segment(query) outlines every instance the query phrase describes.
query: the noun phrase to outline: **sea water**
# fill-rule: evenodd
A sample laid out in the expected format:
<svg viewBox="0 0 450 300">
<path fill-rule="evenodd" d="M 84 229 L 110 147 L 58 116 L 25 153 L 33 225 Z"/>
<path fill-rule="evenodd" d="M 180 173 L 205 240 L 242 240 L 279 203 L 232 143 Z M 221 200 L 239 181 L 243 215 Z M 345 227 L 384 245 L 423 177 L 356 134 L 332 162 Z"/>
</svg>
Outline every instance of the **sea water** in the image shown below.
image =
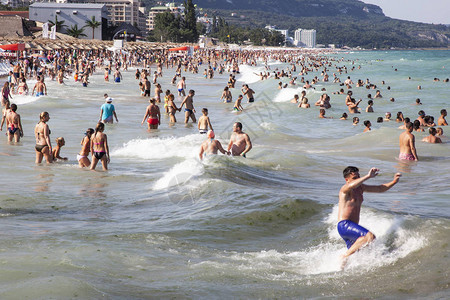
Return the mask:
<svg viewBox="0 0 450 300">
<path fill-rule="evenodd" d="M 397 160 L 399 124 L 394 121 L 378 124 L 375 119 L 391 111 L 394 120 L 398 111 L 414 120 L 420 108 L 437 120 L 440 109 L 448 107 L 450 85 L 441 80 L 450 77 L 450 51 L 381 51 L 330 54 L 339 66 L 346 66 L 349 73 L 337 74 L 343 82 L 350 75 L 353 81 L 367 78 L 378 86 L 384 98 L 375 100 L 374 113 L 364 113 L 368 94 L 376 91 L 353 87 L 354 97 L 363 99 L 360 121 L 370 120 L 374 126 L 371 132 L 363 133 L 363 125 L 353 126 L 350 120 L 338 120 L 346 108 L 343 95 L 332 95 L 341 88 L 338 84 L 320 82 L 306 94 L 313 108 L 301 109 L 289 101 L 303 89 L 299 85 L 277 90 L 278 82 L 288 83 L 288 79 L 262 81 L 254 74 L 264 70 L 263 63 L 252 67 L 243 65 L 232 93 L 235 100 L 242 84 L 248 83 L 255 92 L 255 104 L 244 103 L 244 112 L 232 113 L 232 104 L 219 101 L 228 73 L 207 80 L 200 74 L 185 73 L 188 88 L 197 91 L 193 101 L 199 118 L 202 107 L 207 107 L 218 140 L 227 147 L 234 122 L 240 121 L 254 144 L 246 158 L 219 156 L 198 160 L 199 146 L 206 137 L 197 133 L 196 125 L 184 126 L 182 113 L 177 114 L 178 124 L 169 127 L 167 116 L 163 114 L 160 129 L 150 132 L 141 123 L 148 101 L 140 96 L 133 69 L 123 73 L 125 79 L 119 84 L 104 82 L 101 72 L 91 77 L 87 89 L 68 78 L 63 86 L 47 80 L 49 95 L 44 97 L 14 96 L 24 129 L 24 137 L 18 145 L 8 143 L 5 136 L 0 141 L 0 170 L 2 177 L 0 200 L 0 299 L 44 299 L 249 298 L 449 298 L 450 158 L 449 130 L 444 126 L 443 145 L 427 144 L 420 140 L 428 133 L 415 133 L 419 163 L 403 163 Z M 367 183 L 380 184 L 391 181 L 395 172 L 403 172 L 400 182 L 385 194 L 365 194 L 360 223 L 378 236 L 373 244 L 352 256 L 343 272 L 339 256 L 346 252 L 345 244 L 336 231 L 338 192 L 343 183 L 342 170 L 349 165 L 358 166 L 364 175 L 372 166 L 380 169 L 380 175 Z M 105 126 L 112 157 L 108 172 L 79 169 L 76 158 L 84 132 L 98 122 L 104 92 L 112 97 L 120 122 Z M 60 135 L 67 141 L 60 154 L 70 158 L 67 162 L 35 165 L 34 128 L 42 111 L 49 111 L 52 144 Z M 325 114 L 334 119 L 319 119 L 316 103 L 323 87 L 331 97 L 332 108 Z M 164 69 L 160 82 L 164 90 L 177 91 L 170 82 L 174 69 Z M 270 70 L 288 68 L 286 64 L 269 61 Z M 311 72 L 304 77 L 310 80 L 321 72 Z M 412 105 L 420 98 L 423 106 Z"/>
</svg>

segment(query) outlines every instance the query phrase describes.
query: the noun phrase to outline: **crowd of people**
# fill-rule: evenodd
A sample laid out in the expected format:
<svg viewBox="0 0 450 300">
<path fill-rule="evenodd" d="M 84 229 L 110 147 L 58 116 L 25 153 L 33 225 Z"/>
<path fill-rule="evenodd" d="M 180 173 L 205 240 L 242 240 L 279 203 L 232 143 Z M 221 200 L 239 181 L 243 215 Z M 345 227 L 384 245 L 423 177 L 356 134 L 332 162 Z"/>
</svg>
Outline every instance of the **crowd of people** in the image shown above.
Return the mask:
<svg viewBox="0 0 450 300">
<path fill-rule="evenodd" d="M 198 74 L 199 68 L 206 65 L 203 76 L 206 80 L 215 78 L 215 73 L 230 73 L 220 98 L 225 103 L 232 103 L 239 66 L 263 64 L 266 70 L 256 74 L 260 80 L 279 89 L 296 86 L 302 87 L 301 95 L 295 94 L 290 102 L 302 109 L 318 108 L 321 120 L 327 118 L 326 111 L 332 107 L 332 100 L 325 87 L 321 89 L 322 94 L 313 107 L 306 96 L 309 90 L 316 89 L 316 84 L 330 82 L 339 84 L 341 89 L 331 95 L 346 95 L 344 103 L 348 110 L 338 120 L 346 120 L 353 115 L 352 124 L 359 125 L 362 99 L 357 100 L 352 96 L 355 89 L 375 90 L 375 95 L 369 94 L 365 113 L 373 114 L 377 99 L 383 98 L 379 86 L 368 79 L 353 81 L 349 73 L 362 67 L 352 64 L 351 69 L 341 65 L 339 59 L 316 53 L 310 55 L 296 51 L 269 51 L 199 50 L 193 56 L 176 55 L 163 50 L 121 54 L 99 51 L 95 52 L 67 51 L 46 54 L 47 65 L 32 56 L 22 59 L 14 66 L 1 90 L 3 111 L 0 131 L 6 123 L 8 141 L 17 143 L 23 135 L 23 128 L 17 105 L 10 103 L 14 96 L 28 93 L 27 78 L 35 78 L 37 82 L 31 92 L 34 96 L 48 95 L 45 79 L 56 80 L 60 85 L 71 76 L 84 87 L 88 86 L 90 77 L 100 68 L 104 68 L 104 80 L 108 81 L 111 73 L 115 83 L 121 83 L 123 79 L 121 71 L 127 71 L 129 67 L 136 67 L 135 78 L 138 82 L 137 95 L 150 98 L 141 124 L 147 123 L 148 130 L 156 130 L 161 123 L 161 113 L 168 114 L 170 124 L 177 123 L 176 113 L 184 109 L 184 123 L 196 123 L 199 134 L 204 134 L 206 138 L 200 145 L 199 155 L 200 161 L 206 156 L 221 154 L 245 157 L 252 148 L 251 137 L 244 132 L 242 123 L 236 121 L 226 150 L 216 137 L 207 107 L 202 109 L 202 116 L 197 120 L 194 104 L 195 90 L 187 90 L 186 78 L 182 73 Z M 339 195 L 339 218 L 338 231 L 347 243 L 348 250 L 344 256 L 347 257 L 375 238 L 374 234 L 359 225 L 359 214 L 364 192 L 385 192 L 398 182 L 401 174 L 396 174 L 391 182 L 378 186 L 365 185 L 365 181 L 376 176 L 380 170 L 372 168 L 366 176 L 360 177 L 358 168 L 350 166 L 344 170 L 345 185 L 341 189 Z M 413 132 L 428 130 L 430 134 L 422 140 L 429 143 L 442 143 L 443 127 L 448 125 L 446 109 L 442 109 L 436 124 L 433 116 L 428 115 L 420 108 L 416 120 L 406 117 L 399 110 L 394 121 L 390 112 L 385 112 L 384 117 L 377 117 L 377 122 L 399 122 L 404 130 L 399 136 L 399 159 L 403 161 L 419 161 Z M 87 128 L 81 143 L 81 149 L 77 156 L 79 166 L 94 170 L 100 160 L 104 171 L 108 169 L 110 153 L 104 124 L 119 122 L 112 98 L 105 94 L 96 128 Z M 49 112 L 42 112 L 39 117 L 39 123 L 34 127 L 36 160 L 37 165 L 45 159 L 47 163 L 68 158 L 61 156 L 61 148 L 66 144 L 63 136 L 56 139 L 56 147 L 52 149 L 51 131 L 47 123 L 50 119 Z M 244 110 L 242 103 L 245 95 L 248 105 L 257 102 L 256 93 L 248 84 L 244 83 L 233 105 L 233 110 L 240 113 Z M 175 71 L 171 81 L 181 102 L 177 105 L 174 94 L 169 90 L 164 91 L 158 79 L 162 77 L 164 68 Z M 267 63 L 270 59 L 286 64 L 286 68 L 272 70 Z M 363 120 L 364 132 L 370 132 L 372 125 L 370 120 Z M 306 78 L 311 72 L 321 72 L 321 77 Z M 424 105 L 418 98 L 414 105 Z M 288 79 L 288 83 L 283 84 L 282 79 Z M 395 98 L 389 98 L 390 102 L 395 102 Z M 347 78 L 341 82 L 342 75 Z M 156 68 L 152 75 L 151 68 Z M 384 86 L 386 81 L 379 83 Z M 160 103 L 164 108 L 161 112 Z M 390 91 L 390 85 L 385 90 Z"/>
</svg>

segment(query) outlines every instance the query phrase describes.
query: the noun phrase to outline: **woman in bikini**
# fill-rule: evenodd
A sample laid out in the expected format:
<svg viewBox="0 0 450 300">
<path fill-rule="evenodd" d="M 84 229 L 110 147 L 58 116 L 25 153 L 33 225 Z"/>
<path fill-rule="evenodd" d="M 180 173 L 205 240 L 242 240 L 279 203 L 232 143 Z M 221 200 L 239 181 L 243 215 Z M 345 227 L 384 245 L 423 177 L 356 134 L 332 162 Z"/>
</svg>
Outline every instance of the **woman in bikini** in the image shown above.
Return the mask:
<svg viewBox="0 0 450 300">
<path fill-rule="evenodd" d="M 19 83 L 17 91 L 19 95 L 24 95 L 28 94 L 28 87 L 26 83 L 26 79 L 24 78 L 22 78 L 20 83 Z"/>
<path fill-rule="evenodd" d="M 91 139 L 90 148 L 92 155 L 92 162 L 90 168 L 92 170 L 94 170 L 99 160 L 102 162 L 103 170 L 107 170 L 107 165 L 110 161 L 109 151 L 109 147 L 107 141 L 107 136 L 103 133 L 105 126 L 103 122 L 99 122 L 96 127 L 95 132 Z"/>
<path fill-rule="evenodd" d="M 177 107 L 174 101 L 175 98 L 173 94 L 170 94 L 168 97 L 168 108 L 170 119 L 170 123 L 174 123 L 178 122 L 176 120 L 175 114 L 177 110 L 180 111 L 181 111 L 181 108 L 177 108 Z"/>
<path fill-rule="evenodd" d="M 1 103 L 2 107 L 3 105 L 4 107 L 7 100 L 9 101 L 10 98 L 12 98 L 10 91 L 10 87 L 8 82 L 5 82 L 5 83 L 1 91 L 2 100 Z"/>
<path fill-rule="evenodd" d="M 90 152 L 91 137 L 94 132 L 94 129 L 90 128 L 88 128 L 81 142 L 82 148 L 80 152 L 77 156 L 77 159 L 81 168 L 85 167 L 89 167 L 91 164 L 90 160 L 89 160 L 88 156 Z"/>
<path fill-rule="evenodd" d="M 41 163 L 44 156 L 47 163 L 53 163 L 52 156 L 52 150 L 50 138 L 50 134 L 51 132 L 47 123 L 50 118 L 48 112 L 42 112 L 40 115 L 40 119 L 39 123 L 35 127 L 35 133 L 36 143 L 35 147 L 36 155 L 36 164 Z"/>
</svg>

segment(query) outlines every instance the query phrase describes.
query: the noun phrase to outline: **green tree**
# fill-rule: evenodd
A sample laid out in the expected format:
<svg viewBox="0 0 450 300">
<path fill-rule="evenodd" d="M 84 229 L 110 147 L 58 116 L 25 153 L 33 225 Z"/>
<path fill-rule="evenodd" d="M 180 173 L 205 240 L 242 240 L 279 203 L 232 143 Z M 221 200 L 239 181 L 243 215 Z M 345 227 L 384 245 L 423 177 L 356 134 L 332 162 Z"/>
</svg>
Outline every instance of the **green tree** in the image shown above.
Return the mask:
<svg viewBox="0 0 450 300">
<path fill-rule="evenodd" d="M 55 15 L 55 19 L 54 21 L 50 20 L 47 21 L 51 24 L 51 27 L 56 25 L 56 31 L 59 32 L 64 28 L 68 26 L 63 24 L 65 23 L 64 19 L 63 21 L 58 21 L 57 15 Z"/>
<path fill-rule="evenodd" d="M 86 37 L 88 35 L 84 34 L 84 27 L 80 28 L 79 29 L 77 24 L 76 24 L 67 29 L 67 31 L 68 35 L 73 36 L 73 37 L 78 38 L 82 36 Z"/>
<path fill-rule="evenodd" d="M 166 42 L 167 41 L 173 41 L 175 42 L 184 41 L 180 28 L 181 22 L 181 18 L 175 16 L 168 11 L 161 14 L 157 14 L 155 17 L 155 24 L 153 32 L 152 31 L 153 40 L 158 41 Z"/>
<path fill-rule="evenodd" d="M 94 17 L 93 15 L 91 19 L 86 21 L 86 27 L 88 27 L 92 28 L 92 39 L 94 39 L 95 29 L 99 27 L 101 24 L 102 23 L 96 20 L 95 19 L 95 15 Z"/>
<path fill-rule="evenodd" d="M 186 35 L 189 39 L 186 41 L 193 42 L 197 42 L 198 40 L 198 34 L 196 22 L 196 8 L 193 3 L 192 0 L 186 0 L 188 1 L 184 3 L 185 11 L 185 24 L 184 28 L 185 28 L 187 32 L 191 32 Z"/>
</svg>

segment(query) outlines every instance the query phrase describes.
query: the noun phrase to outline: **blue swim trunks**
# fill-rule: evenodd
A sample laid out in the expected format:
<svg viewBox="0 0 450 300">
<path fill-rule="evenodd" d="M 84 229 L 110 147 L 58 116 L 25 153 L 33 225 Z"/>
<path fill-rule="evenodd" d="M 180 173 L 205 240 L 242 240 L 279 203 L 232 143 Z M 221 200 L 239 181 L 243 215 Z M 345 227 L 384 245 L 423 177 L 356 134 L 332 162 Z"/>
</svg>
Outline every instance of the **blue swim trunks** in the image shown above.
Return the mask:
<svg viewBox="0 0 450 300">
<path fill-rule="evenodd" d="M 178 92 L 181 92 L 185 89 L 178 89 Z"/>
<path fill-rule="evenodd" d="M 42 96 L 45 94 L 42 92 L 37 92 L 36 95 L 36 97 Z"/>
<path fill-rule="evenodd" d="M 120 77 L 116 77 L 115 80 L 116 83 L 120 83 L 121 79 L 120 81 Z"/>
<path fill-rule="evenodd" d="M 367 229 L 349 220 L 342 220 L 337 224 L 337 228 L 340 235 L 343 238 L 347 245 L 347 248 L 350 248 L 355 242 L 359 237 L 364 236 L 370 231 Z"/>
</svg>

